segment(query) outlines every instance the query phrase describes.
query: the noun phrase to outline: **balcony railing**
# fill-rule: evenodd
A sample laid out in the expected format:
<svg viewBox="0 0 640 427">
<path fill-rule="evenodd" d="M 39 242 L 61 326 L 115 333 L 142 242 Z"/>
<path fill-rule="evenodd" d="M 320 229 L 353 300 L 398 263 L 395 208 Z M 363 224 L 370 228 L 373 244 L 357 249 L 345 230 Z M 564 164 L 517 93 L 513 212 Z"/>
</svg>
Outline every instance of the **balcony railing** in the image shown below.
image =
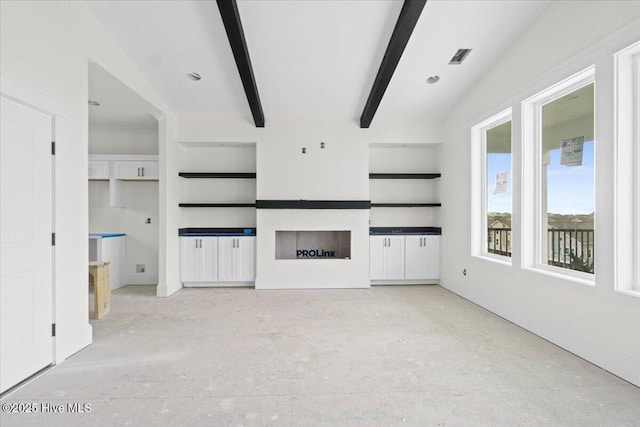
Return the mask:
<svg viewBox="0 0 640 427">
<path fill-rule="evenodd" d="M 547 233 L 547 263 L 554 266 L 591 273 L 594 272 L 594 229 L 549 229 Z M 511 228 L 488 228 L 487 239 L 487 252 L 505 256 L 511 256 Z"/>
</svg>

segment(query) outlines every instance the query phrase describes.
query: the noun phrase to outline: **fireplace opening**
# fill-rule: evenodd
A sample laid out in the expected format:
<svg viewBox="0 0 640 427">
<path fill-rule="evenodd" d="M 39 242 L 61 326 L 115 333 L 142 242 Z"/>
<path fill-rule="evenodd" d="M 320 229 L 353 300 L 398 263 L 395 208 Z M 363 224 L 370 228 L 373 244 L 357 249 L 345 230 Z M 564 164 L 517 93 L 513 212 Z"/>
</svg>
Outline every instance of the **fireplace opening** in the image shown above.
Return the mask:
<svg viewBox="0 0 640 427">
<path fill-rule="evenodd" d="M 351 255 L 351 231 L 305 231 L 276 231 L 276 259 L 350 259 Z"/>
</svg>

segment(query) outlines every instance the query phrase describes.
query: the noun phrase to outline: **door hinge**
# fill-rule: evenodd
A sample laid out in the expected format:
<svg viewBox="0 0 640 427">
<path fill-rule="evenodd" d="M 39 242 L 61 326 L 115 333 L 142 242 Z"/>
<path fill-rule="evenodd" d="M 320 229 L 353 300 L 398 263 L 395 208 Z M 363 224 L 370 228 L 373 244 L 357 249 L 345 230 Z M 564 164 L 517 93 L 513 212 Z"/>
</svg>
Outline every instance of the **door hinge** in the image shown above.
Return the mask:
<svg viewBox="0 0 640 427">
<path fill-rule="evenodd" d="M 55 149 L 55 143 L 56 145 L 55 141 L 52 141 L 51 144 L 51 154 L 54 155 L 56 154 Z"/>
<path fill-rule="evenodd" d="M 52 246 L 55 246 L 56 242 L 56 237 L 55 233 L 52 233 L 51 238 L 52 236 Z"/>
<path fill-rule="evenodd" d="M 56 335 L 56 324 L 54 323 L 50 326 L 52 326 L 51 333 L 52 333 L 52 337 L 55 337 Z"/>
</svg>

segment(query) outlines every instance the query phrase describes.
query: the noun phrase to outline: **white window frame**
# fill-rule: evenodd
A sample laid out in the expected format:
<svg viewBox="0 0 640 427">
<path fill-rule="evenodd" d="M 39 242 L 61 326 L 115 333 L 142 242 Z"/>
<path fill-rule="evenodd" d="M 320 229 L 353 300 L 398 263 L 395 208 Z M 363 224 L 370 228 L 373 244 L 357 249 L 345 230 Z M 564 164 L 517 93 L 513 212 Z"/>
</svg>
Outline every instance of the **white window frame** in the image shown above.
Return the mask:
<svg viewBox="0 0 640 427">
<path fill-rule="evenodd" d="M 487 157 L 486 142 L 487 131 L 512 120 L 511 147 L 511 162 L 510 171 L 513 171 L 513 132 L 512 109 L 509 108 L 471 127 L 471 141 L 472 181 L 471 185 L 472 191 L 472 256 L 507 265 L 512 265 L 513 252 L 514 248 L 513 240 L 514 236 L 513 221 L 513 190 L 512 194 L 512 217 L 511 240 L 512 256 L 509 257 L 488 252 L 487 247 L 487 190 L 486 161 Z"/>
<path fill-rule="evenodd" d="M 615 242 L 614 256 L 615 268 L 615 291 L 640 297 L 640 174 L 638 170 L 640 166 L 640 113 L 640 41 L 615 54 L 615 134 L 615 220 L 614 224 Z"/>
<path fill-rule="evenodd" d="M 531 270 L 586 285 L 595 286 L 597 270 L 593 274 L 552 266 L 542 262 L 542 257 L 547 249 L 544 244 L 547 230 L 543 230 L 544 219 L 542 212 L 542 203 L 544 192 L 542 177 L 542 106 L 585 86 L 595 82 L 595 64 L 577 73 L 522 101 L 522 142 L 523 160 L 522 164 L 523 202 L 522 218 L 523 222 L 523 241 L 533 241 L 534 245 L 522 245 L 522 268 Z M 594 118 L 594 138 L 596 121 Z"/>
</svg>

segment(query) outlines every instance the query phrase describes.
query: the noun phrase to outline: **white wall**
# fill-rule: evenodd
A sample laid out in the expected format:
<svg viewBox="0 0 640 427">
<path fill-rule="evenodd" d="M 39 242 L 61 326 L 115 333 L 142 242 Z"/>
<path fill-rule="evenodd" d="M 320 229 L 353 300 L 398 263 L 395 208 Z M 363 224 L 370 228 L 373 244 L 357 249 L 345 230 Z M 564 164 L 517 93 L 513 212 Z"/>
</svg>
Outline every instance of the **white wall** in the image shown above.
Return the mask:
<svg viewBox="0 0 640 427">
<path fill-rule="evenodd" d="M 118 232 L 127 234 L 127 263 L 124 271 L 126 284 L 158 284 L 159 230 L 158 194 L 159 190 L 158 182 L 150 181 L 121 181 L 123 207 L 109 207 L 109 181 L 89 181 L 89 231 L 97 233 L 106 232 Z M 158 129 L 139 127 L 104 127 L 90 126 L 88 142 L 89 154 L 117 154 L 158 155 Z M 145 264 L 145 273 L 136 273 L 136 264 Z M 146 223 L 147 218 L 151 218 L 151 224 Z"/>
<path fill-rule="evenodd" d="M 173 149 L 170 142 L 175 130 L 175 120 L 167 107 L 82 2 L 74 1 L 41 2 L 29 1 L 1 1 L 0 6 L 0 72 L 3 76 L 58 100 L 66 112 L 56 118 L 57 150 L 55 164 L 55 229 L 57 234 L 55 264 L 55 320 L 57 327 L 55 359 L 58 363 L 91 342 L 91 328 L 88 321 L 87 265 L 88 261 L 88 183 L 87 179 L 88 133 L 88 61 L 94 60 L 154 105 L 158 114 L 166 116 L 160 122 L 161 159 Z M 177 210 L 162 215 L 160 227 L 176 220 Z M 163 279 L 177 279 L 177 271 L 163 272 Z M 161 194 L 166 183 L 160 182 Z"/>
<path fill-rule="evenodd" d="M 127 154 L 158 155 L 159 146 L 158 141 L 159 136 L 157 127 L 153 128 L 138 127 L 96 126 L 90 126 L 89 130 L 88 149 L 90 154 Z"/>
<path fill-rule="evenodd" d="M 448 136 L 442 152 L 442 218 L 443 232 L 441 284 L 451 290 L 633 383 L 640 385 L 640 299 L 614 292 L 613 249 L 613 177 L 608 171 L 613 171 L 613 115 L 612 111 L 613 69 L 611 58 L 601 53 L 613 47 L 623 48 L 631 33 L 640 39 L 640 9 L 637 2 L 573 2 L 551 2 L 526 33 L 457 106 L 447 119 Z M 518 233 L 522 230 L 523 208 L 519 201 L 523 193 L 521 150 L 518 137 L 521 123 L 519 102 L 526 97 L 588 66 L 597 62 L 596 77 L 596 236 L 596 275 L 595 286 L 584 285 L 523 268 L 522 247 L 530 245 L 531 239 L 521 239 Z M 513 265 L 509 266 L 471 257 L 470 219 L 471 184 L 470 167 L 470 126 L 512 105 L 514 106 L 514 160 Z M 599 48 L 591 49 L 592 45 L 629 24 L 623 35 L 619 33 L 601 43 Z"/>
<path fill-rule="evenodd" d="M 120 186 L 123 207 L 109 207 L 109 181 L 89 181 L 89 232 L 96 233 L 126 233 L 126 251 L 125 284 L 158 284 L 158 279 L 158 182 L 152 181 L 123 181 Z M 145 273 L 136 273 L 136 264 L 145 264 Z M 151 224 L 146 223 L 147 218 L 151 218 Z"/>
</svg>

